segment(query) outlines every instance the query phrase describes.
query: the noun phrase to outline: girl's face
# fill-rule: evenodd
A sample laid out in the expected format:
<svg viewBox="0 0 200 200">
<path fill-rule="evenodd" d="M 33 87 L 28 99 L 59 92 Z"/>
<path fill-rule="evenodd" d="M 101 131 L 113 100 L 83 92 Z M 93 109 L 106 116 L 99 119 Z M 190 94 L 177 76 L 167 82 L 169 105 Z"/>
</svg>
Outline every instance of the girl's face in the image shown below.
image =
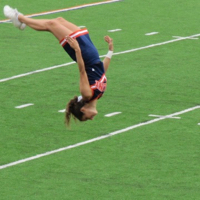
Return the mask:
<svg viewBox="0 0 200 200">
<path fill-rule="evenodd" d="M 82 119 L 82 121 L 93 120 L 94 118 L 98 113 L 95 109 L 95 111 L 90 109 L 85 108 L 83 109 L 82 110 L 83 114 Z"/>
</svg>

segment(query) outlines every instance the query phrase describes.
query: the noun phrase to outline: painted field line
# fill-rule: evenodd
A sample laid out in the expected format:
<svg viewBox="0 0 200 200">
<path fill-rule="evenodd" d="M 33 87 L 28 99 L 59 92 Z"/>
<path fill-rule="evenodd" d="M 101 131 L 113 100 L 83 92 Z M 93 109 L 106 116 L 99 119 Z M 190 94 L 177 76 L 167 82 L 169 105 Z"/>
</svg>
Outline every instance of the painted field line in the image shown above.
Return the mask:
<svg viewBox="0 0 200 200">
<path fill-rule="evenodd" d="M 88 7 L 96 6 L 106 4 L 122 1 L 124 0 L 107 0 L 105 1 L 104 1 L 93 3 L 86 4 L 78 6 L 67 8 L 55 10 L 49 11 L 38 13 L 27 15 L 24 16 L 29 17 L 34 17 L 43 16 L 45 15 L 58 13 L 63 12 L 74 10 L 80 9 Z M 0 20 L 0 24 L 3 23 L 10 22 L 10 20 L 8 19 L 4 20 Z"/>
<path fill-rule="evenodd" d="M 74 60 L 73 62 L 71 62 L 63 64 L 50 67 L 37 70 L 30 72 L 29 72 L 22 74 L 16 75 L 8 78 L 0 79 L 0 82 L 5 82 L 10 80 L 19 78 L 27 76 L 38 73 L 51 70 L 53 69 L 62 67 L 70 65 L 75 64 Z"/>
<path fill-rule="evenodd" d="M 151 33 L 147 33 L 144 35 L 149 36 L 154 35 L 160 33 L 158 32 L 149 32 Z"/>
<path fill-rule="evenodd" d="M 159 118 L 164 116 L 159 115 L 151 114 L 148 116 L 152 117 L 156 117 Z M 170 117 L 168 118 L 175 119 L 181 119 L 181 117 Z"/>
<path fill-rule="evenodd" d="M 186 37 L 179 38 L 163 42 L 149 45 L 147 46 L 137 48 L 124 51 L 113 53 L 113 55 L 117 55 L 129 53 L 137 51 L 142 50 L 159 46 L 165 45 L 171 43 L 177 42 L 183 40 L 185 40 L 189 38 L 198 37 L 200 36 L 200 34 L 196 34 L 194 35 L 193 35 Z M 75 62 L 68 62 L 70 63 L 65 63 L 63 64 L 50 67 L 34 71 L 25 73 L 23 74 L 13 76 L 8 78 L 0 79 L 0 83 L 23 77 L 38 73 L 54 69 L 70 65 L 75 64 Z M 107 55 L 103 55 L 99 57 L 101 58 L 106 56 Z"/>
<path fill-rule="evenodd" d="M 111 117 L 122 113 L 120 112 L 114 112 L 112 113 L 106 114 L 105 117 Z"/>
<path fill-rule="evenodd" d="M 187 39 L 193 39 L 193 40 L 198 40 L 199 38 L 195 38 L 195 37 L 187 37 Z M 173 36 L 173 38 L 182 38 L 181 36 Z M 184 37 L 183 37 L 184 38 Z"/>
<path fill-rule="evenodd" d="M 115 29 L 111 30 L 108 30 L 108 32 L 115 32 L 123 30 L 121 29 Z"/>
<path fill-rule="evenodd" d="M 192 39 L 190 38 L 199 37 L 200 35 L 200 34 L 196 34 L 194 35 L 193 35 L 185 37 L 178 38 L 170 40 L 163 42 L 158 43 L 149 45 L 147 46 L 142 47 L 129 50 L 116 53 L 113 53 L 113 55 L 116 55 L 128 53 L 132 52 L 146 49 L 155 47 L 164 45 L 176 42 L 183 40 Z"/>
<path fill-rule="evenodd" d="M 115 131 L 105 135 L 101 136 L 85 141 L 75 144 L 71 145 L 61 148 L 51 151 L 45 152 L 47 153 L 38 154 L 38 155 L 23 159 L 10 163 L 0 166 L 0 170 L 23 163 L 33 160 L 50 155 L 60 152 L 78 147 L 91 143 L 102 140 L 103 139 L 108 138 L 115 135 L 122 133 L 147 125 L 152 124 L 159 121 L 166 119 L 170 118 L 168 117 L 173 117 L 177 115 L 180 115 L 185 113 L 190 112 L 197 109 L 200 109 L 200 105 L 198 106 L 197 106 L 183 110 L 178 112 L 157 118 L 149 121 L 143 122 L 140 123 L 120 130 Z"/>
<path fill-rule="evenodd" d="M 14 108 L 20 109 L 34 105 L 33 103 L 27 103 L 29 104 L 19 105 L 21 106 L 17 106 Z"/>
<path fill-rule="evenodd" d="M 66 109 L 62 109 L 62 110 L 57 111 L 60 113 L 65 113 Z"/>
</svg>

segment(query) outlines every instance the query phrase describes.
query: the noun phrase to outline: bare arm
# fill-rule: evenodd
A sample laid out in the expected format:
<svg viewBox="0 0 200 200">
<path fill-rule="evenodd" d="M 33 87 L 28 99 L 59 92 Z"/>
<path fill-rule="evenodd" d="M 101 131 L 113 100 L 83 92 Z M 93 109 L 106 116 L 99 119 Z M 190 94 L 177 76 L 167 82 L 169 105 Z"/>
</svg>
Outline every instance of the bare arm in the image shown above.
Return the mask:
<svg viewBox="0 0 200 200">
<path fill-rule="evenodd" d="M 89 100 L 92 96 L 92 91 L 90 87 L 87 75 L 85 69 L 85 67 L 81 52 L 81 50 L 77 41 L 75 41 L 77 40 L 72 38 L 68 36 L 67 35 L 67 40 L 69 44 L 75 51 L 77 62 L 79 68 L 80 76 L 80 91 L 82 96 L 84 100 Z"/>
<path fill-rule="evenodd" d="M 114 47 L 113 46 L 113 39 L 108 36 L 105 36 L 104 39 L 108 44 L 109 51 L 113 51 Z M 111 59 L 107 57 L 105 57 L 103 61 L 104 67 L 105 72 L 106 72 L 109 66 Z"/>
</svg>

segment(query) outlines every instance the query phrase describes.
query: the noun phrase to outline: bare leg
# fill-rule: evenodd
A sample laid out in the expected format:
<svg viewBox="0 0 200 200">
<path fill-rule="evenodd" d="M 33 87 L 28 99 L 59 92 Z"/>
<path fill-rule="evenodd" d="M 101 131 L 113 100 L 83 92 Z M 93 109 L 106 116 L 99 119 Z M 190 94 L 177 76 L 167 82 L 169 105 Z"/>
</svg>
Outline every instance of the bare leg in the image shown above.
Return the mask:
<svg viewBox="0 0 200 200">
<path fill-rule="evenodd" d="M 80 28 L 74 24 L 68 21 L 61 17 L 59 17 L 55 19 L 57 20 L 64 26 L 69 29 L 73 32 L 78 31 L 76 30 L 80 30 Z"/>
<path fill-rule="evenodd" d="M 34 19 L 26 17 L 22 15 L 19 15 L 18 18 L 19 21 L 34 29 L 34 30 L 41 31 L 48 31 L 52 33 L 59 41 L 63 39 L 66 36 L 77 30 L 81 29 L 80 28 L 64 19 L 60 17 L 59 18 L 50 20 L 46 19 Z"/>
</svg>

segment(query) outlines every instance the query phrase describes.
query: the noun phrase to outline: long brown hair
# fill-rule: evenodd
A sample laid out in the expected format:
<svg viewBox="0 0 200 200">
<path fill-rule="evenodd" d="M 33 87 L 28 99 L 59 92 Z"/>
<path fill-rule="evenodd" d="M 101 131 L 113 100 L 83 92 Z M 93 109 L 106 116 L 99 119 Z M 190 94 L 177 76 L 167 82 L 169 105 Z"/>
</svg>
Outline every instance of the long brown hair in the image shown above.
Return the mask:
<svg viewBox="0 0 200 200">
<path fill-rule="evenodd" d="M 67 126 L 69 126 L 71 118 L 72 115 L 75 121 L 76 119 L 76 118 L 80 120 L 81 121 L 82 121 L 83 111 L 82 113 L 80 109 L 87 103 L 82 99 L 79 101 L 78 102 L 78 97 L 76 96 L 68 102 L 66 109 L 65 118 L 65 122 Z"/>
</svg>

